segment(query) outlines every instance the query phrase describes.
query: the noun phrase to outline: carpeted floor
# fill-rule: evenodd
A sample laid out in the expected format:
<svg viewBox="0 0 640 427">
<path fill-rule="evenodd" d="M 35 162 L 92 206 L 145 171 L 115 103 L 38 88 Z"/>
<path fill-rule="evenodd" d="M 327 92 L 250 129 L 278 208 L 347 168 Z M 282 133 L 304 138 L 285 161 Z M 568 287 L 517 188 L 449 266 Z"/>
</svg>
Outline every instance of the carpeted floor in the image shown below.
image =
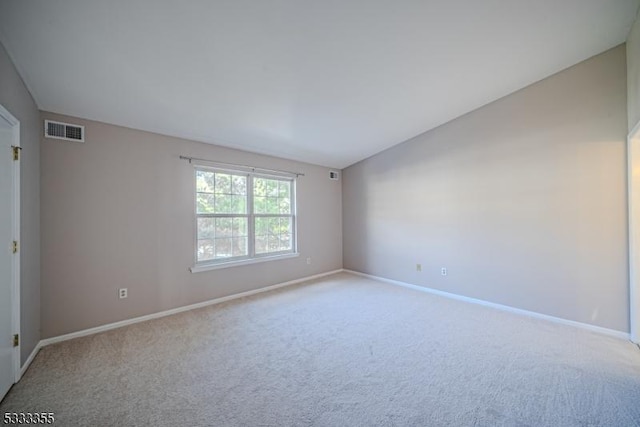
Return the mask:
<svg viewBox="0 0 640 427">
<path fill-rule="evenodd" d="M 569 426 L 640 426 L 640 350 L 633 344 L 583 330 L 529 318 L 385 284 L 344 273 L 313 282 L 139 324 L 43 348 L 19 384 L 15 385 L 0 406 L 0 412 L 53 411 L 59 426 Z"/>
</svg>

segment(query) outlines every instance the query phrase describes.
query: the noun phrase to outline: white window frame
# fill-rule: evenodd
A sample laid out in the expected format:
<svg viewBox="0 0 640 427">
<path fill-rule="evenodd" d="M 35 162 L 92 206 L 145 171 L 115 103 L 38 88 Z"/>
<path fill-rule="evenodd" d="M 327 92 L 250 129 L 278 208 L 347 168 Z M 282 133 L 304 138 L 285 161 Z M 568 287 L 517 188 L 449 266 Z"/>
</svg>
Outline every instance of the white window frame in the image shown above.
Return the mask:
<svg viewBox="0 0 640 427">
<path fill-rule="evenodd" d="M 195 164 L 193 174 L 194 179 L 193 183 L 194 207 L 193 215 L 194 221 L 194 267 L 189 269 L 193 273 L 275 260 L 291 258 L 299 256 L 297 249 L 297 207 L 296 202 L 297 176 L 288 174 L 262 173 L 247 169 L 239 168 L 230 168 Z M 217 214 L 210 217 L 222 217 L 227 216 L 232 217 L 247 216 L 247 249 L 248 255 L 235 257 L 223 258 L 214 260 L 198 261 L 198 218 L 207 214 L 197 214 L 197 171 L 202 171 L 240 175 L 247 177 L 247 214 Z M 255 217 L 291 217 L 292 225 L 292 249 L 290 250 L 260 254 L 255 253 Z M 286 215 L 278 214 L 255 214 L 254 209 L 254 178 L 285 180 L 291 182 L 291 214 Z"/>
</svg>

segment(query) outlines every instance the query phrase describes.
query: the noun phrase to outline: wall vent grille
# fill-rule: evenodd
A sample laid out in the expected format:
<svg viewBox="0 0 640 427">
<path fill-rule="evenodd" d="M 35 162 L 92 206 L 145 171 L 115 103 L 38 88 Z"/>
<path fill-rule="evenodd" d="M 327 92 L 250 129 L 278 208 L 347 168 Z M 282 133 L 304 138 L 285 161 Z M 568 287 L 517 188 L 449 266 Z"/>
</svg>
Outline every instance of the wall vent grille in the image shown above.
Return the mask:
<svg viewBox="0 0 640 427">
<path fill-rule="evenodd" d="M 332 170 L 330 171 L 329 172 L 329 178 L 332 180 L 339 180 L 339 172 L 337 171 Z"/>
<path fill-rule="evenodd" d="M 45 120 L 45 137 L 50 138 L 78 142 L 85 142 L 85 137 L 84 126 L 77 125 L 60 122 Z"/>
</svg>

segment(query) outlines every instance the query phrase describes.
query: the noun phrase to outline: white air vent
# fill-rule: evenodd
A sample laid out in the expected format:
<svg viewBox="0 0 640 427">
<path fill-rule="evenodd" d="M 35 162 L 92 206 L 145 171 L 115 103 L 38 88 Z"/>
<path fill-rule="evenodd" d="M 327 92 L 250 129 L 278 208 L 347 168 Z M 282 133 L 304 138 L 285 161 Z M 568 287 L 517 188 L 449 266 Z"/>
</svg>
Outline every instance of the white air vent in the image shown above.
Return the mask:
<svg viewBox="0 0 640 427">
<path fill-rule="evenodd" d="M 45 137 L 70 141 L 80 142 L 84 142 L 84 126 L 77 125 L 47 120 L 45 120 Z"/>
<path fill-rule="evenodd" d="M 332 180 L 339 180 L 339 173 L 340 172 L 331 170 L 330 172 L 329 170 L 329 178 Z"/>
</svg>

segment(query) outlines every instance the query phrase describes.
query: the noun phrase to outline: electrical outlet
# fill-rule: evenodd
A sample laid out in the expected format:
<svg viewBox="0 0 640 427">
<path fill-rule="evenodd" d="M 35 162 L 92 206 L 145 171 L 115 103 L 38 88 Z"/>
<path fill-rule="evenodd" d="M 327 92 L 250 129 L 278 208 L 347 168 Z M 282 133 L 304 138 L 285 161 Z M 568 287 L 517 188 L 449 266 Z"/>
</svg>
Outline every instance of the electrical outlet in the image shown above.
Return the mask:
<svg viewBox="0 0 640 427">
<path fill-rule="evenodd" d="M 422 267 L 420 263 L 419 263 L 417 264 L 416 265 L 416 271 L 420 272 L 422 271 Z"/>
<path fill-rule="evenodd" d="M 311 257 L 307 257 L 306 261 L 307 265 L 311 265 L 312 262 Z"/>
<path fill-rule="evenodd" d="M 447 268 L 443 267 L 442 269 L 441 267 L 441 275 L 443 276 L 447 276 Z"/>
<path fill-rule="evenodd" d="M 128 296 L 128 289 L 126 288 L 120 288 L 118 291 L 119 298 L 122 299 L 127 298 Z"/>
</svg>

